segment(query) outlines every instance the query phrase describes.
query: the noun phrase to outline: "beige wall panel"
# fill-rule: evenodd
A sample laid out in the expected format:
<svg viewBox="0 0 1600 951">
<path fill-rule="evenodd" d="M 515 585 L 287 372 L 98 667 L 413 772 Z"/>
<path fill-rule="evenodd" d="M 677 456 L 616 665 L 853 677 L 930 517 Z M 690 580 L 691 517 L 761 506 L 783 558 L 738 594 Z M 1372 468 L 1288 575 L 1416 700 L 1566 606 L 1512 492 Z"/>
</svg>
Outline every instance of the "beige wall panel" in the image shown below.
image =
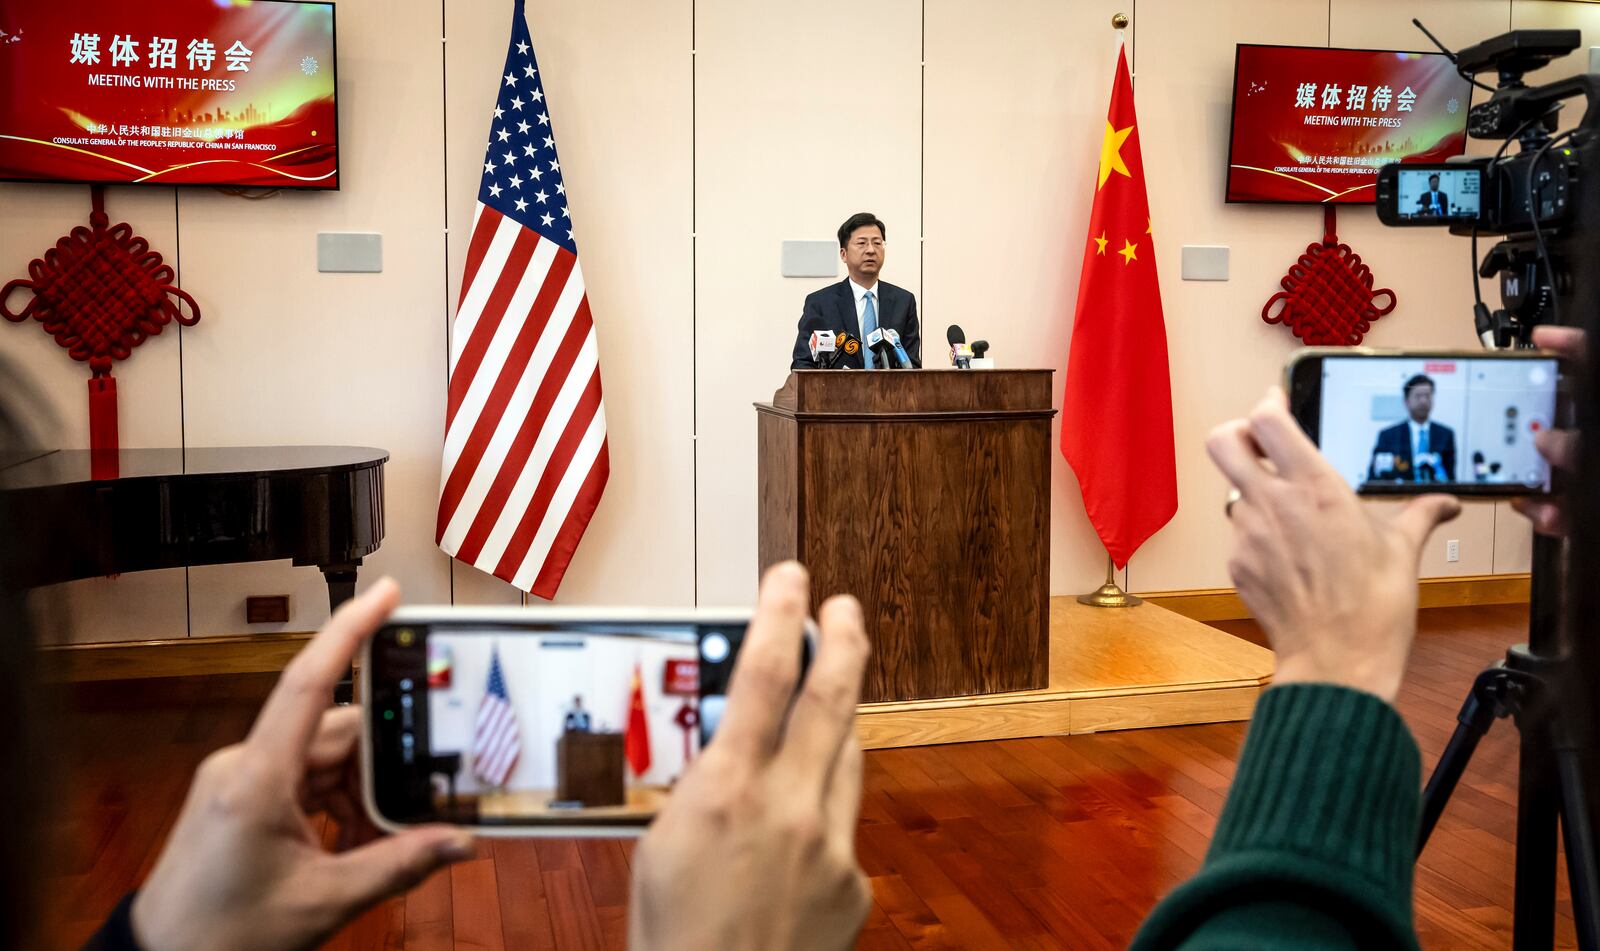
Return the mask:
<svg viewBox="0 0 1600 951">
<path fill-rule="evenodd" d="M 1109 18 L 1127 5 L 1114 0 L 1064 4 L 1034 0 L 996 5 L 976 17 L 973 5 L 952 0 L 931 0 L 926 7 L 927 54 L 924 313 L 928 366 L 949 364 L 942 350 L 947 325 L 959 322 L 970 339 L 987 339 L 1000 366 L 1055 368 L 1057 393 L 1061 389 L 1095 175 L 1117 49 Z M 1085 516 L 1076 479 L 1058 452 L 1052 452 L 1052 594 L 1081 593 L 1104 579 L 1105 554 Z"/>
<path fill-rule="evenodd" d="M 1517 573 L 1530 571 L 1532 562 L 1533 533 L 1529 521 L 1510 507 L 1510 503 L 1502 502 L 1496 505 L 1494 538 L 1495 544 L 1493 568 L 1494 573 Z"/>
<path fill-rule="evenodd" d="M 49 596 L 61 609 L 50 636 L 68 641 L 95 642 L 130 638 L 183 636 L 188 628 L 184 572 L 178 569 L 75 582 L 53 587 Z M 50 446 L 88 448 L 87 365 L 73 361 L 34 320 L 21 325 L 0 321 L 0 360 L 8 360 L 26 376 L 44 441 Z M 171 324 L 112 370 L 118 385 L 119 441 L 126 449 L 178 446 L 182 438 L 178 327 Z M 28 264 L 74 227 L 87 224 L 92 200 L 87 186 L 0 184 L 0 283 L 27 276 Z M 180 263 L 172 188 L 120 187 L 108 190 L 107 211 L 113 223 L 126 221 L 175 267 Z M 21 310 L 28 296 L 19 292 L 9 300 L 13 310 Z M 205 331 L 204 319 L 194 333 Z"/>
<path fill-rule="evenodd" d="M 1365 0 L 1331 0 L 1331 45 L 1342 47 L 1431 51 L 1437 49 L 1410 21 L 1417 18 L 1448 47 L 1457 51 L 1508 29 L 1511 0 L 1410 0 L 1400 5 Z"/>
<path fill-rule="evenodd" d="M 693 604 L 694 548 L 692 338 L 692 6 L 630 0 L 609 5 L 530 2 L 527 14 L 561 157 L 586 285 L 598 332 L 612 469 L 607 489 L 557 596 L 561 603 Z M 511 22 L 512 3 L 450 0 L 447 4 L 448 58 L 448 212 L 450 220 L 450 313 L 457 299 L 494 98 Z M 480 603 L 520 599 L 520 591 L 460 563 L 454 569 L 457 602 Z"/>
<path fill-rule="evenodd" d="M 383 447 L 392 454 L 386 470 L 386 539 L 361 571 L 364 584 L 387 572 L 401 581 L 408 601 L 439 601 L 449 597 L 447 562 L 432 540 L 443 417 L 444 343 L 438 308 L 443 297 L 441 49 L 437 6 L 420 0 L 395 4 L 352 0 L 339 4 L 342 191 L 335 193 L 286 193 L 254 203 L 199 189 L 180 195 L 186 282 L 207 312 L 207 321 L 185 340 L 185 427 L 189 445 L 353 444 Z M 293 593 L 290 630 L 315 629 L 328 614 L 316 571 L 278 563 L 195 570 L 191 598 L 194 634 L 238 633 L 242 598 L 247 594 Z M 374 231 L 384 235 L 384 271 L 379 274 L 321 274 L 316 269 L 316 234 L 321 231 Z"/>
<path fill-rule="evenodd" d="M 1227 485 L 1205 457 L 1203 441 L 1215 424 L 1248 411 L 1279 375 L 1296 342 L 1284 329 L 1263 324 L 1258 314 L 1290 263 L 1322 230 L 1317 209 L 1223 204 L 1235 46 L 1239 42 L 1323 45 L 1327 38 L 1327 0 L 1295 0 L 1233 4 L 1148 0 L 1139 9 L 1136 84 L 1143 158 L 1146 168 L 1171 362 L 1180 508 L 1174 520 L 1134 557 L 1128 577 L 1135 590 L 1174 590 L 1228 586 L 1225 564 L 1230 534 L 1221 509 Z M 1231 280 L 1220 283 L 1180 282 L 1181 247 L 1186 244 L 1231 245 Z M 1068 224 L 1070 234 L 1086 232 L 1086 219 Z M 1110 97 L 1107 80 L 1099 79 L 1104 97 Z"/>
<path fill-rule="evenodd" d="M 1424 578 L 1483 575 L 1495 573 L 1495 541 L 1496 503 L 1489 500 L 1466 500 L 1460 517 L 1437 529 L 1423 549 L 1419 573 Z M 1373 501 L 1366 503 L 1377 511 L 1386 515 L 1399 510 L 1404 503 L 1398 500 Z M 1446 559 L 1447 541 L 1459 540 L 1459 562 L 1451 563 Z"/>
<path fill-rule="evenodd" d="M 697 216 L 696 303 L 699 599 L 704 603 L 742 603 L 754 597 L 757 576 L 755 401 L 769 400 L 784 380 L 804 295 L 830 282 L 779 277 L 779 243 L 785 239 L 833 240 L 838 225 L 852 212 L 870 210 L 885 221 L 889 234 L 883 279 L 920 294 L 919 202 L 921 3 L 901 0 L 866 5 L 838 0 L 796 5 L 753 4 L 732 0 L 705 0 L 697 4 L 696 189 Z M 949 308 L 924 318 L 941 341 Z"/>
<path fill-rule="evenodd" d="M 37 589 L 29 600 L 39 619 L 39 641 L 46 644 L 99 643 L 151 639 L 183 638 L 188 634 L 183 568 L 130 573 L 111 577 L 85 579 Z"/>
</svg>

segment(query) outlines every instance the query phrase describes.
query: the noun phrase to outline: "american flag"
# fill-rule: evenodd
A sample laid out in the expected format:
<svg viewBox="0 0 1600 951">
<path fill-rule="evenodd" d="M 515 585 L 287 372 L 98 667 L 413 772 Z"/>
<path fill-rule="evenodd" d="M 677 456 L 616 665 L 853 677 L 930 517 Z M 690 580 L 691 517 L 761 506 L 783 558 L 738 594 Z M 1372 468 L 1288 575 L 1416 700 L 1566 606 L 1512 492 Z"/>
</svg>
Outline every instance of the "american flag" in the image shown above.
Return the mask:
<svg viewBox="0 0 1600 951">
<path fill-rule="evenodd" d="M 436 539 L 444 552 L 542 598 L 552 599 L 607 483 L 609 461 L 596 342 L 548 108 L 521 0 L 516 0 L 509 51 L 495 107 L 451 342 L 447 416 Z"/>
<path fill-rule="evenodd" d="M 497 647 L 493 649 L 486 693 L 477 713 L 473 746 L 473 772 L 480 780 L 492 786 L 503 786 L 513 771 L 520 755 L 520 734 L 513 709 L 510 704 Z"/>
</svg>

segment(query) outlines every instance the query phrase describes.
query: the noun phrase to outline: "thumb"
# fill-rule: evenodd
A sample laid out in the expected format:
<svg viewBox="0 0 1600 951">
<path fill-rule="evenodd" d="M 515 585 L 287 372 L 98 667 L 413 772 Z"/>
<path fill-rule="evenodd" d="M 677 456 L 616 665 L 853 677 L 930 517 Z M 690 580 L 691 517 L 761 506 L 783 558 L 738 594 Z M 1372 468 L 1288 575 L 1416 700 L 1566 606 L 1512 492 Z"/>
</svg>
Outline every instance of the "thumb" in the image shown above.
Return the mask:
<svg viewBox="0 0 1600 951">
<path fill-rule="evenodd" d="M 332 881 L 327 884 L 344 906 L 354 911 L 414 887 L 440 867 L 471 857 L 475 849 L 471 834 L 451 827 L 439 826 L 413 830 L 379 839 L 369 844 L 329 858 Z"/>
<path fill-rule="evenodd" d="M 1420 558 L 1421 550 L 1434 530 L 1440 525 L 1456 518 L 1462 511 L 1461 502 L 1452 496 L 1436 494 L 1419 497 L 1407 504 L 1395 518 L 1393 524 L 1406 540 L 1414 556 Z"/>
</svg>

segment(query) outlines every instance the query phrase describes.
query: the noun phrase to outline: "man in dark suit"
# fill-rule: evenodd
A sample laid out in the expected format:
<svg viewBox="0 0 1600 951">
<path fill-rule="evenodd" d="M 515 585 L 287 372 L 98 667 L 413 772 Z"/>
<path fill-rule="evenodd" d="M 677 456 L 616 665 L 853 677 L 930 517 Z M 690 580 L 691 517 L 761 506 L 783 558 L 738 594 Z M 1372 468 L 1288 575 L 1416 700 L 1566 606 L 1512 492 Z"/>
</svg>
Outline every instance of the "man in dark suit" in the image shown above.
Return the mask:
<svg viewBox="0 0 1600 951">
<path fill-rule="evenodd" d="M 914 367 L 921 367 L 921 344 L 915 297 L 908 291 L 878 279 L 884 262 L 886 229 L 884 223 L 868 212 L 852 215 L 838 230 L 840 257 L 849 272 L 847 279 L 806 296 L 790 369 L 817 369 L 820 365 L 811 358 L 810 339 L 814 331 L 846 332 L 861 341 L 874 329 L 895 330 Z M 833 366 L 860 369 L 884 369 L 884 361 L 863 347 L 855 354 L 839 352 Z"/>
<path fill-rule="evenodd" d="M 1419 199 L 1422 214 L 1428 216 L 1443 217 L 1449 215 L 1449 200 L 1447 195 L 1440 190 L 1441 178 L 1437 173 L 1429 176 L 1429 190 L 1422 195 Z"/>
<path fill-rule="evenodd" d="M 1380 431 L 1373 453 L 1367 479 L 1375 481 L 1424 482 L 1455 482 L 1456 451 L 1452 429 L 1429 420 L 1435 388 L 1434 382 L 1427 375 L 1419 374 L 1408 379 L 1403 390 L 1409 419 Z"/>
<path fill-rule="evenodd" d="M 574 695 L 572 706 L 565 713 L 563 726 L 564 732 L 591 732 L 591 718 L 589 712 L 584 709 L 581 695 Z"/>
</svg>

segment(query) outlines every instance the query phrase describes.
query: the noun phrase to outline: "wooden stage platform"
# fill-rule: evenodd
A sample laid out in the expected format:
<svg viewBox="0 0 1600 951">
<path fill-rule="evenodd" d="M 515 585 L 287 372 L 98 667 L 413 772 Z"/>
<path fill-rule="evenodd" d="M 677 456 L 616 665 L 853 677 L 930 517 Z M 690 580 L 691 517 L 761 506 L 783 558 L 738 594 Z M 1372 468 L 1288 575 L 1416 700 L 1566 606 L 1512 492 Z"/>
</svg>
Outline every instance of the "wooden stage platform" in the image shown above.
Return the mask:
<svg viewBox="0 0 1600 951">
<path fill-rule="evenodd" d="M 1039 690 L 958 698 L 864 704 L 859 708 L 858 728 L 864 749 L 871 749 L 1190 724 L 1248 719 L 1261 689 L 1269 682 L 1273 665 L 1272 652 L 1207 625 L 1148 603 L 1132 609 L 1100 609 L 1080 605 L 1071 597 L 1051 598 L 1050 619 L 1051 685 Z"/>
</svg>

